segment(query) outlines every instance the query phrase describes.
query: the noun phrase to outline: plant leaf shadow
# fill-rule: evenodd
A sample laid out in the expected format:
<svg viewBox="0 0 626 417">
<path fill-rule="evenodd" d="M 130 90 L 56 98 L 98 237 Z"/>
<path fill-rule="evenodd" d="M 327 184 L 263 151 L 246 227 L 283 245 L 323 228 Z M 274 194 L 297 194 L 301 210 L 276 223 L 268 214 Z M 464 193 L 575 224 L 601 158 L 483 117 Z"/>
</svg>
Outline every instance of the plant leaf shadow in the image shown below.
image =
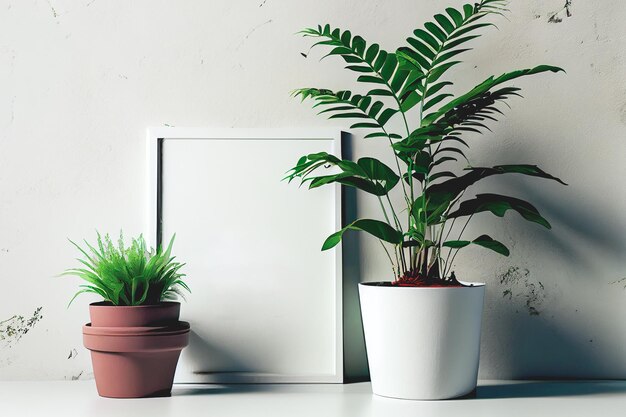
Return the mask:
<svg viewBox="0 0 626 417">
<path fill-rule="evenodd" d="M 581 396 L 603 394 L 620 394 L 622 395 L 626 393 L 626 381 L 529 381 L 527 382 L 498 384 L 488 385 L 482 385 L 477 388 L 475 399 L 531 398 Z"/>
</svg>

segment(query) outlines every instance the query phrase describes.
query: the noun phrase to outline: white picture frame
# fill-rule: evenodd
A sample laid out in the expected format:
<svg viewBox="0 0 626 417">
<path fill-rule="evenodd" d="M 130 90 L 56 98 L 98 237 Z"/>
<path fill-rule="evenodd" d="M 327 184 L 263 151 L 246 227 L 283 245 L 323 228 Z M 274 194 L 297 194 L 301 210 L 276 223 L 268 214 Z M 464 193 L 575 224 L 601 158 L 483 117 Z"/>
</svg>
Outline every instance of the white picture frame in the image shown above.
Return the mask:
<svg viewBox="0 0 626 417">
<path fill-rule="evenodd" d="M 202 210 L 207 203 L 206 194 L 188 191 L 208 186 L 202 180 L 220 188 L 223 180 L 245 182 L 233 188 L 248 186 L 251 178 L 269 188 L 267 194 L 279 199 L 291 193 L 299 193 L 288 202 L 299 210 L 318 210 L 298 214 L 298 222 L 312 217 L 311 231 L 302 225 L 308 246 L 314 245 L 315 249 L 307 251 L 311 261 L 302 265 L 313 269 L 305 274 L 319 274 L 320 280 L 302 278 L 302 283 L 294 286 L 312 288 L 311 297 L 301 298 L 299 303 L 290 300 L 301 291 L 289 294 L 283 283 L 295 276 L 273 276 L 269 269 L 263 269 L 260 290 L 276 284 L 272 297 L 272 304 L 255 310 L 247 317 L 240 317 L 240 310 L 227 311 L 231 304 L 220 305 L 219 313 L 236 321 L 231 333 L 225 333 L 221 322 L 213 320 L 209 310 L 204 315 L 199 304 L 219 293 L 209 305 L 219 304 L 226 298 L 234 296 L 223 288 L 222 281 L 194 279 L 188 271 L 188 282 L 193 292 L 183 304 L 181 318 L 190 322 L 201 334 L 192 333 L 190 346 L 183 351 L 175 379 L 176 383 L 340 383 L 344 382 L 342 291 L 342 262 L 341 245 L 322 253 L 320 249 L 324 236 L 342 228 L 341 186 L 334 185 L 314 190 L 315 195 L 294 183 L 288 184 L 278 176 L 273 184 L 274 175 L 280 171 L 281 175 L 294 166 L 299 156 L 324 150 L 341 158 L 341 131 L 337 129 L 233 129 L 158 127 L 147 130 L 149 187 L 147 238 L 153 247 L 162 243 L 161 234 L 172 228 L 182 229 L 186 235 L 177 234 L 174 252 L 180 261 L 189 262 L 201 259 L 207 240 L 205 231 L 194 232 L 187 219 L 200 217 L 213 209 Z M 224 175 L 212 180 L 220 167 L 233 166 L 233 156 L 250 147 L 269 151 L 257 156 L 263 165 L 256 166 L 246 175 Z M 283 335 L 279 325 L 270 329 L 271 337 L 250 338 L 264 319 L 275 321 L 262 315 L 287 318 L 291 310 L 303 318 L 302 325 L 285 324 Z M 211 227 L 215 236 L 224 236 L 214 229 L 229 223 L 210 219 L 207 215 L 205 227 Z M 302 259 L 303 253 L 299 252 L 281 260 L 281 268 L 294 270 L 295 265 L 283 265 L 285 259 Z M 293 236 L 279 236 L 293 239 L 276 250 L 294 251 Z M 189 264 L 187 269 L 205 277 L 205 269 Z M 219 340 L 219 349 L 208 348 L 208 339 Z M 294 341 L 302 339 L 314 344 L 308 348 Z M 237 167 L 246 166 L 246 159 L 236 157 Z M 254 351 L 239 348 L 256 344 Z M 228 357 L 232 351 L 237 351 L 237 360 Z M 178 182 L 195 182 L 178 188 Z M 270 240 L 276 244 L 278 237 L 272 233 Z M 283 210 L 280 215 L 290 217 L 289 211 Z M 218 271 L 209 264 L 206 271 Z M 308 204 L 298 202 L 308 197 Z M 224 210 L 215 210 L 225 217 Z M 236 340 L 247 341 L 237 345 Z M 189 206 L 194 214 L 188 215 Z M 289 163 L 284 159 L 290 155 Z M 211 240 L 210 245 L 219 244 Z"/>
</svg>

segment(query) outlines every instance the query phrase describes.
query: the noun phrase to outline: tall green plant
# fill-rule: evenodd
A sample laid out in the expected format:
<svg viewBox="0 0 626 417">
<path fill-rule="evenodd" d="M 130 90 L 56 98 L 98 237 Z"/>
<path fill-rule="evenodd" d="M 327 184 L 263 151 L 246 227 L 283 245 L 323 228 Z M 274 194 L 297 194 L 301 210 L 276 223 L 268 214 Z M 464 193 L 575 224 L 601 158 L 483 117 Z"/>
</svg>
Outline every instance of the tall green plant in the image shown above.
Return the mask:
<svg viewBox="0 0 626 417">
<path fill-rule="evenodd" d="M 130 246 L 126 246 L 121 232 L 116 246 L 107 233 L 103 238 L 98 232 L 97 243 L 95 247 L 85 240 L 86 249 L 69 240 L 83 255 L 85 259 L 76 259 L 82 264 L 82 268 L 75 268 L 65 271 L 62 275 L 76 275 L 88 283 L 80 285 L 80 289 L 71 300 L 70 304 L 79 295 L 83 293 L 95 293 L 114 305 L 131 306 L 149 304 L 156 304 L 163 301 L 176 299 L 178 295 L 183 296 L 182 290 L 191 291 L 182 279 L 185 275 L 179 271 L 185 265 L 174 261 L 175 257 L 170 254 L 176 236 L 172 237 L 166 250 L 159 246 L 156 251 L 149 250 L 143 236 L 132 240 Z"/>
<path fill-rule="evenodd" d="M 286 177 L 289 181 L 298 178 L 310 188 L 336 183 L 362 190 L 378 199 L 384 220 L 358 219 L 325 239 L 322 250 L 327 250 L 337 245 L 347 230 L 364 231 L 379 239 L 391 262 L 395 276 L 404 279 L 456 281 L 451 269 L 454 258 L 459 250 L 470 245 L 478 245 L 508 257 L 509 251 L 505 245 L 485 235 L 467 239 L 463 237 L 467 225 L 474 215 L 481 212 L 489 212 L 501 218 L 509 209 L 517 212 L 525 219 L 550 229 L 549 224 L 532 204 L 517 198 L 498 194 L 480 194 L 464 200 L 466 190 L 481 179 L 500 174 L 520 174 L 564 182 L 533 165 L 501 165 L 490 167 L 470 166 L 463 150 L 469 146 L 464 137 L 469 133 L 483 133 L 488 121 L 495 121 L 505 100 L 518 94 L 519 88 L 506 85 L 513 79 L 540 73 L 564 71 L 557 67 L 544 65 L 489 77 L 466 93 L 455 97 L 447 89 L 452 83 L 447 77 L 449 69 L 460 63 L 458 56 L 467 51 L 469 42 L 480 36 L 480 30 L 493 25 L 487 18 L 505 11 L 505 0 L 482 0 L 474 5 L 466 4 L 461 9 L 449 8 L 413 32 L 406 45 L 393 52 L 384 51 L 377 43 L 368 45 L 362 37 L 328 25 L 302 30 L 303 36 L 317 38 L 315 45 L 330 49 L 325 56 L 340 56 L 347 64 L 346 69 L 357 74 L 357 82 L 369 87 L 367 92 L 359 94 L 346 90 L 336 91 L 320 88 L 302 88 L 294 91 L 293 96 L 314 100 L 314 107 L 331 119 L 357 119 L 350 128 L 367 130 L 366 138 L 388 140 L 395 158 L 394 166 L 390 167 L 375 158 L 365 157 L 353 162 L 323 152 L 302 156 Z M 404 207 L 395 207 L 388 194 L 399 185 L 402 189 Z M 446 168 L 460 159 L 468 162 L 462 174 L 457 175 Z M 458 237 L 450 237 L 456 220 L 466 221 Z M 400 132 L 391 131 L 388 123 L 394 118 L 399 119 L 403 128 Z M 332 173 L 320 174 L 321 169 L 333 167 Z"/>
</svg>

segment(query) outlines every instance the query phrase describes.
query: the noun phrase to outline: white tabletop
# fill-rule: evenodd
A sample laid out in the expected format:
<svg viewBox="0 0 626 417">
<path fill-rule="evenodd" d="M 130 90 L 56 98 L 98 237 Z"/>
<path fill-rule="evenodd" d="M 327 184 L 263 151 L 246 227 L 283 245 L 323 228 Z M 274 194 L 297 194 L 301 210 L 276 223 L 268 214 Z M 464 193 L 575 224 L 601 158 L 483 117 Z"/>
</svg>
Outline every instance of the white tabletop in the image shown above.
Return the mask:
<svg viewBox="0 0 626 417">
<path fill-rule="evenodd" d="M 475 398 L 432 402 L 396 400 L 372 395 L 369 383 L 337 385 L 249 385 L 227 386 L 175 386 L 172 397 L 134 400 L 120 400 L 101 398 L 96 393 L 94 381 L 0 382 L 0 416 L 71 416 L 106 417 L 141 416 L 204 416 L 227 417 L 233 416 L 304 417 L 347 417 L 460 416 L 464 417 L 565 416 L 569 417 L 598 415 L 609 417 L 626 415 L 626 381 L 517 382 L 505 381 L 481 381 Z"/>
</svg>

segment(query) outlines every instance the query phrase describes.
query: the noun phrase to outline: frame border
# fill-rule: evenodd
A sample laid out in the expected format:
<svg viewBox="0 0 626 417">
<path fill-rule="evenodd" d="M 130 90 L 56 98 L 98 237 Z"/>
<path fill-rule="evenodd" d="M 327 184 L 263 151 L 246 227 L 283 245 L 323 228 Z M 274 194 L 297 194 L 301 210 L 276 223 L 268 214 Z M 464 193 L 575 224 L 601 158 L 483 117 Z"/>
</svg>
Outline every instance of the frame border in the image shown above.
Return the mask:
<svg viewBox="0 0 626 417">
<path fill-rule="evenodd" d="M 165 127 L 151 127 L 147 129 L 148 181 L 149 186 L 147 195 L 148 209 L 146 238 L 150 245 L 155 247 L 161 244 L 162 209 L 163 149 L 163 141 L 180 139 L 213 140 L 219 139 L 246 140 L 262 139 L 271 140 L 282 140 L 295 139 L 333 141 L 332 154 L 342 159 L 341 142 L 343 132 L 339 129 L 317 128 L 237 128 Z M 194 381 L 176 381 L 183 384 L 192 383 L 344 383 L 343 320 L 343 297 L 342 244 L 334 247 L 335 267 L 335 367 L 334 374 L 304 375 L 291 375 L 256 373 L 211 373 L 197 375 Z M 335 183 L 335 230 L 342 228 L 342 200 L 341 185 Z"/>
</svg>

